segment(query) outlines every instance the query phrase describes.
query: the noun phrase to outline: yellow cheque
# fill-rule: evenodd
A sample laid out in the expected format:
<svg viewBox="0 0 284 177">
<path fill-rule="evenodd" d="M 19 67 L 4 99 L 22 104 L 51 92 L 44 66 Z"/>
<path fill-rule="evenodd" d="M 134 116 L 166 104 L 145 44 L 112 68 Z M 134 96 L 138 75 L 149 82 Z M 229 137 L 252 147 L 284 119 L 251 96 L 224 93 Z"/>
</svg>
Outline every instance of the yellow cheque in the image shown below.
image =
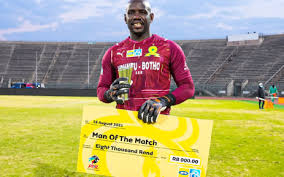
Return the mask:
<svg viewBox="0 0 284 177">
<path fill-rule="evenodd" d="M 84 107 L 77 166 L 77 170 L 81 172 L 118 177 L 205 177 L 208 159 L 213 121 L 209 120 L 202 120 L 171 116 L 160 115 L 156 124 L 146 124 L 137 118 L 137 111 L 132 111 L 120 110 L 115 108 L 96 106 L 88 106 Z"/>
</svg>

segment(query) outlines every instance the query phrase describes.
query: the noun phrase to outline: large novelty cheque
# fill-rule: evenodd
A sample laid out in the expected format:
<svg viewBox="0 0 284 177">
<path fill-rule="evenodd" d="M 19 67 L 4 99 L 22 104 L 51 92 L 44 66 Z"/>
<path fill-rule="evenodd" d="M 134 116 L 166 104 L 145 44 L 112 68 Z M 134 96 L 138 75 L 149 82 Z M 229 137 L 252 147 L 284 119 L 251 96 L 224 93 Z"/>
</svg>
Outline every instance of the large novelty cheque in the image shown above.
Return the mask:
<svg viewBox="0 0 284 177">
<path fill-rule="evenodd" d="M 121 177 L 147 177 L 151 176 L 158 177 L 205 177 L 208 159 L 213 121 L 163 115 L 159 115 L 158 122 L 154 124 L 146 124 L 137 118 L 137 112 L 115 109 L 110 107 L 92 106 L 86 106 L 83 111 L 83 119 L 82 123 L 77 168 L 78 172 L 82 172 L 108 176 Z"/>
</svg>

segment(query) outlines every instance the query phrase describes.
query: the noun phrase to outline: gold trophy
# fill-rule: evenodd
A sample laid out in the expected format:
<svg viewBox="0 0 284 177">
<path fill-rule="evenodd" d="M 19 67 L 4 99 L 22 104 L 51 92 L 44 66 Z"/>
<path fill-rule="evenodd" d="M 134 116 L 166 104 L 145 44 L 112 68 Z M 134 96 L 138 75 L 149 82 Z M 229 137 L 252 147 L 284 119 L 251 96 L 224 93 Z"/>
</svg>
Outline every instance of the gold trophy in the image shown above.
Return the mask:
<svg viewBox="0 0 284 177">
<path fill-rule="evenodd" d="M 128 79 L 127 81 L 120 81 L 120 84 L 130 84 L 131 86 L 132 82 L 131 84 L 131 79 L 133 68 L 133 66 L 131 65 L 126 65 L 128 66 L 123 66 L 118 69 L 119 75 L 119 77 L 124 77 Z M 128 94 L 129 93 L 126 93 L 121 95 L 121 99 L 124 101 L 129 99 Z"/>
</svg>

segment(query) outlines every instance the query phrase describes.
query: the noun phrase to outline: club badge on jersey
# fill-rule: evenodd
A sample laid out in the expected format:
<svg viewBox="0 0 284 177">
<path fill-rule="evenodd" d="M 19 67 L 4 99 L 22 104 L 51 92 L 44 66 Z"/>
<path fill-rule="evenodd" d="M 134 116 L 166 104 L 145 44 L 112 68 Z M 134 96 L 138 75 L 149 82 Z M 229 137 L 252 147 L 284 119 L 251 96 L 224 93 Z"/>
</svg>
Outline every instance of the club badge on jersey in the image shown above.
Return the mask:
<svg viewBox="0 0 284 177">
<path fill-rule="evenodd" d="M 148 52 L 150 52 L 145 55 L 146 56 L 148 56 L 146 57 L 151 56 L 159 57 L 161 56 L 157 53 L 158 49 L 156 46 L 152 46 L 148 48 Z"/>
</svg>

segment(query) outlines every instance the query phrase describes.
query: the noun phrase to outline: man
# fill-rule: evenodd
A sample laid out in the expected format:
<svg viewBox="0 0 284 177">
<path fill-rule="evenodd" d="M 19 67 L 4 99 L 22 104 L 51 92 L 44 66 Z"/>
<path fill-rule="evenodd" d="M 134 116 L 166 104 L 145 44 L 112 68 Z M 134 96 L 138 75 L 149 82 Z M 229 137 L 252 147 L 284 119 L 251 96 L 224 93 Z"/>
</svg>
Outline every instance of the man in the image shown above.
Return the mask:
<svg viewBox="0 0 284 177">
<path fill-rule="evenodd" d="M 277 95 L 277 91 L 278 93 L 277 88 L 274 84 L 271 86 L 270 85 L 269 93 L 271 97 L 271 100 L 274 104 L 274 100 Z"/>
<path fill-rule="evenodd" d="M 265 100 L 265 93 L 264 88 L 262 83 L 259 83 L 258 92 L 259 107 L 259 109 L 263 109 Z"/>
<path fill-rule="evenodd" d="M 117 102 L 117 108 L 138 111 L 138 118 L 143 120 L 146 123 L 155 123 L 160 112 L 163 114 L 169 114 L 171 105 L 179 104 L 187 99 L 192 97 L 194 93 L 194 86 L 189 69 L 186 64 L 186 59 L 182 50 L 177 44 L 172 41 L 163 38 L 157 35 L 150 33 L 150 25 L 154 18 L 149 2 L 145 0 L 130 0 L 124 18 L 130 32 L 130 37 L 112 47 L 106 52 L 102 60 L 102 68 L 97 91 L 98 98 L 105 103 L 109 103 L 113 101 Z M 133 68 L 131 79 L 131 86 L 129 79 L 124 77 L 119 77 L 119 70 L 129 66 Z M 171 74 L 178 86 L 174 91 L 170 93 L 170 84 Z M 128 100 L 121 99 L 121 95 L 128 93 Z"/>
</svg>

